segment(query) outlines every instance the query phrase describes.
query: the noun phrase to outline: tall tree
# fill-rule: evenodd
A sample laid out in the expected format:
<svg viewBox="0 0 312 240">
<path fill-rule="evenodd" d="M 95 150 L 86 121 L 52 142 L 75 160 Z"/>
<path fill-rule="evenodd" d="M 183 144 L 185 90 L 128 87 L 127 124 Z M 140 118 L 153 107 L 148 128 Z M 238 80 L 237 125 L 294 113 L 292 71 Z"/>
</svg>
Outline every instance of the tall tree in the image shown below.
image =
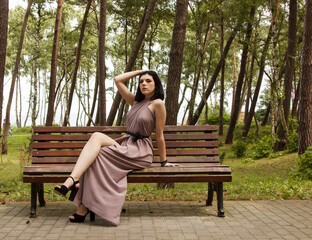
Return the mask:
<svg viewBox="0 0 312 240">
<path fill-rule="evenodd" d="M 299 108 L 299 117 L 298 121 L 299 125 L 298 129 L 299 141 L 298 153 L 300 155 L 304 153 L 308 147 L 312 146 L 312 17 L 312 1 L 306 0 L 305 10 L 304 25 L 303 39 L 302 52 L 302 60 L 300 81 Z"/>
<path fill-rule="evenodd" d="M 3 132 L 2 147 L 2 154 L 7 154 L 7 139 L 9 131 L 10 125 L 10 118 L 11 106 L 14 92 L 15 84 L 18 74 L 21 56 L 24 40 L 25 33 L 29 15 L 30 15 L 30 11 L 33 1 L 34 0 L 29 0 L 27 8 L 25 15 L 23 24 L 20 36 L 19 44 L 16 57 L 15 63 L 12 80 L 9 95 L 6 111 L 5 123 Z"/>
<path fill-rule="evenodd" d="M 3 94 L 4 78 L 5 72 L 6 54 L 7 42 L 8 26 L 8 22 L 9 4 L 8 0 L 3 0 L 1 4 L 0 5 L 0 131 L 1 133 L 2 120 L 2 116 L 3 98 Z"/>
<path fill-rule="evenodd" d="M 221 72 L 220 83 L 220 94 L 219 113 L 219 129 L 218 133 L 221 137 L 223 134 L 223 125 L 224 99 L 224 78 L 225 68 L 224 49 L 224 20 L 223 1 L 222 3 L 220 13 L 220 53 L 222 60 Z"/>
<path fill-rule="evenodd" d="M 106 0 L 101 0 L 100 5 L 100 18 L 99 41 L 99 93 L 98 98 L 99 114 L 99 124 L 102 126 L 106 124 L 106 109 L 105 78 L 105 39 L 106 17 Z"/>
<path fill-rule="evenodd" d="M 150 0 L 149 4 L 147 8 L 146 12 L 143 17 L 141 27 L 140 25 L 139 31 L 130 54 L 129 60 L 126 66 L 125 71 L 126 72 L 131 71 L 134 65 L 139 51 L 146 34 L 152 15 L 157 0 Z M 122 96 L 118 92 L 116 95 L 111 108 L 109 115 L 107 119 L 107 125 L 110 126 L 113 124 Z"/>
<path fill-rule="evenodd" d="M 69 119 L 71 108 L 73 96 L 77 80 L 77 75 L 80 62 L 81 51 L 84 34 L 87 21 L 88 15 L 92 1 L 93 0 L 88 0 L 88 2 L 85 11 L 84 16 L 81 27 L 79 41 L 78 40 L 78 45 L 76 50 L 75 65 L 73 72 L 72 83 L 71 82 L 70 92 L 69 94 L 67 108 L 64 119 L 63 126 L 67 126 L 65 125 L 69 124 Z"/>
<path fill-rule="evenodd" d="M 231 116 L 230 123 L 225 142 L 227 144 L 229 144 L 233 142 L 233 132 L 234 132 L 238 116 L 240 104 L 242 86 L 244 81 L 246 65 L 247 61 L 248 52 L 249 44 L 251 36 L 252 28 L 253 24 L 253 20 L 255 12 L 255 9 L 252 5 L 250 12 L 249 20 L 247 26 L 246 32 L 246 36 L 242 53 L 240 71 L 236 87 L 236 89 L 234 101 L 234 107 L 232 113 L 231 111 Z"/>
<path fill-rule="evenodd" d="M 176 5 L 176 12 L 171 45 L 170 55 L 170 59 L 168 73 L 167 85 L 166 94 L 166 100 L 165 104 L 167 109 L 169 113 L 167 116 L 166 124 L 171 125 L 176 125 L 177 123 L 178 108 L 179 92 L 181 76 L 182 69 L 183 55 L 185 37 L 186 29 L 187 16 L 188 0 L 177 0 Z"/>
<path fill-rule="evenodd" d="M 63 5 L 63 0 L 58 0 L 57 10 L 56 17 L 54 34 L 53 45 L 51 61 L 51 67 L 50 82 L 49 91 L 48 106 L 46 122 L 46 126 L 52 126 L 54 117 L 54 113 L 55 93 L 56 84 L 57 68 L 58 51 L 61 26 L 62 13 Z"/>
<path fill-rule="evenodd" d="M 289 118 L 292 87 L 294 72 L 295 68 L 296 46 L 296 42 L 297 38 L 296 34 L 297 30 L 297 0 L 290 0 L 289 7 L 289 11 L 288 34 L 288 42 L 287 55 L 285 72 L 284 87 L 284 95 L 283 106 L 285 123 L 287 128 Z M 287 132 L 280 120 L 278 123 L 278 137 L 280 140 L 276 146 L 276 150 L 284 150 L 286 146 L 287 138 Z"/>
</svg>

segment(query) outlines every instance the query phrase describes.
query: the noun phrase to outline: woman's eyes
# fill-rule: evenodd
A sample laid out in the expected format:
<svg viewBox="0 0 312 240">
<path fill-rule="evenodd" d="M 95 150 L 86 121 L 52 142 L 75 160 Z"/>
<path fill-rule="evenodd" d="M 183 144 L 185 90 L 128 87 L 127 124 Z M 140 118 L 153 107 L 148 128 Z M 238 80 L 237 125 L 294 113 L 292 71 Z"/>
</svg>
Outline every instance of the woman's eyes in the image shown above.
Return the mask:
<svg viewBox="0 0 312 240">
<path fill-rule="evenodd" d="M 152 80 L 147 80 L 144 82 L 150 83 L 151 81 Z M 142 80 L 138 83 L 142 84 L 144 81 Z"/>
</svg>

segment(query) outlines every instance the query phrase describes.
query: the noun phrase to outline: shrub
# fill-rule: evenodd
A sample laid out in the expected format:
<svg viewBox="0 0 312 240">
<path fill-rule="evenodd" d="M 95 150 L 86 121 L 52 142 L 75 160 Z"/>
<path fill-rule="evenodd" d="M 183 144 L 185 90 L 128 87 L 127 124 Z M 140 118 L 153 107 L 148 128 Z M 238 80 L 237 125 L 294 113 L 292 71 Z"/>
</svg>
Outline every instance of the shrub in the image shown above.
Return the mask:
<svg viewBox="0 0 312 240">
<path fill-rule="evenodd" d="M 298 134 L 296 132 L 292 132 L 288 137 L 288 143 L 286 145 L 289 153 L 290 152 L 297 152 L 298 150 Z"/>
<path fill-rule="evenodd" d="M 238 140 L 232 147 L 232 151 L 233 151 L 235 156 L 239 158 L 243 157 L 243 155 L 244 157 L 246 152 L 247 146 L 247 142 L 242 140 Z"/>
<path fill-rule="evenodd" d="M 300 155 L 297 159 L 298 164 L 298 168 L 297 172 L 301 177 L 309 179 L 312 179 L 312 146 L 306 150 L 304 154 Z"/>
<path fill-rule="evenodd" d="M 257 143 L 253 145 L 254 153 L 254 159 L 258 159 L 262 158 L 269 157 L 273 149 L 272 149 L 274 141 L 275 140 L 271 137 L 272 136 L 266 135 L 260 139 Z"/>
</svg>

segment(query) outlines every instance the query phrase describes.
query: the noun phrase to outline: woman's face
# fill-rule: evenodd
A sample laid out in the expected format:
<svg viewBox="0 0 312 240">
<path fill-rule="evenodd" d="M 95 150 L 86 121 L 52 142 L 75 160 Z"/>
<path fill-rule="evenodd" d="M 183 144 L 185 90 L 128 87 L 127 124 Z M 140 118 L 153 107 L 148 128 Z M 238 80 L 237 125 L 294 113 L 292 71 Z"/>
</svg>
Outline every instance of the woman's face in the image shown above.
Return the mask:
<svg viewBox="0 0 312 240">
<path fill-rule="evenodd" d="M 154 94 L 155 87 L 155 83 L 153 78 L 152 76 L 148 74 L 145 74 L 140 77 L 139 84 L 140 89 L 143 95 L 145 95 L 145 98 L 149 98 L 153 96 Z"/>
</svg>

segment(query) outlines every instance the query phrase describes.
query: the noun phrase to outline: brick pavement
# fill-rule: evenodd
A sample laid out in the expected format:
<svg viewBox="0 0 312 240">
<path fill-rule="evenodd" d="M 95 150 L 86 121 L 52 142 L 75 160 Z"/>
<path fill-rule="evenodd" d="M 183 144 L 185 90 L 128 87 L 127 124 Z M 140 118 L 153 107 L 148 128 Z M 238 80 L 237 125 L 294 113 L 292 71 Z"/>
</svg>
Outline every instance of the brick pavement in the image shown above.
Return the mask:
<svg viewBox="0 0 312 240">
<path fill-rule="evenodd" d="M 88 218 L 84 223 L 70 223 L 66 217 L 75 211 L 74 205 L 69 202 L 48 202 L 46 207 L 38 208 L 38 217 L 33 219 L 28 218 L 30 202 L 11 202 L 0 206 L 0 239 L 92 239 L 151 240 L 155 239 L 160 240 L 178 239 L 176 240 L 193 239 L 229 239 L 233 240 L 240 239 L 312 239 L 312 200 L 297 200 L 275 201 L 266 200 L 266 201 L 224 201 L 226 218 L 216 218 L 216 206 L 208 207 L 198 202 L 126 202 L 124 206 L 126 212 L 122 213 L 121 224 L 116 227 L 111 226 L 104 220 L 96 217 L 96 221 L 91 223 Z"/>
</svg>

